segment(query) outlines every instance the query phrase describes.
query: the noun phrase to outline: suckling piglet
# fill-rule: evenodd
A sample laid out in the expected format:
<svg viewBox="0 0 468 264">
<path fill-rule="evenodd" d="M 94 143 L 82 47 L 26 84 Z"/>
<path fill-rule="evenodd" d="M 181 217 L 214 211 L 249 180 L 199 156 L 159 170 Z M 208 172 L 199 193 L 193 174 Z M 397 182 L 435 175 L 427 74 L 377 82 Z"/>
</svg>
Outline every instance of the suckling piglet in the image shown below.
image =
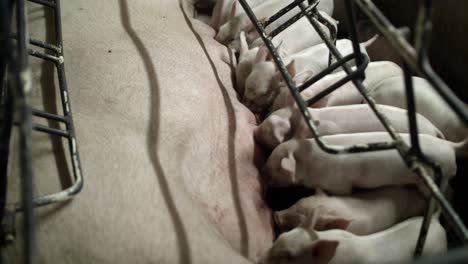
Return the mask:
<svg viewBox="0 0 468 264">
<path fill-rule="evenodd" d="M 360 188 L 367 189 L 388 186 L 395 186 L 420 183 L 420 178 L 409 170 L 396 149 L 388 150 L 346 154 L 342 153 L 337 155 L 327 153 L 321 150 L 314 139 L 292 139 L 281 144 L 274 149 L 262 171 L 264 176 L 271 185 L 281 187 L 300 185 L 310 188 L 318 188 L 328 191 L 333 194 L 344 195 L 352 193 L 353 188 Z M 430 159 L 440 165 L 444 182 L 456 174 L 455 153 L 450 142 L 420 133 L 419 138 L 423 153 Z M 342 134 L 322 137 L 325 143 L 338 146 L 391 141 L 387 132 L 372 132 L 370 133 Z M 410 137 L 406 134 L 401 134 L 403 140 L 408 144 Z"/>
<path fill-rule="evenodd" d="M 247 14 L 242 11 L 237 12 L 238 5 L 236 0 L 231 6 L 231 15 L 229 19 L 219 27 L 219 31 L 215 37 L 216 40 L 224 44 L 226 44 L 232 40 L 237 38 L 242 30 L 248 32 L 253 29 L 253 25 Z M 270 0 L 262 3 L 252 8 L 252 12 L 253 11 L 258 20 L 266 19 L 285 7 L 288 4 L 282 0 Z M 297 7 L 292 10 L 285 16 L 291 17 L 298 13 L 301 10 Z"/>
<path fill-rule="evenodd" d="M 359 104 L 357 105 L 351 105 L 317 108 L 307 108 L 310 114 L 318 128 L 320 135 L 328 135 L 386 131 L 384 127 L 367 104 Z M 270 149 L 272 149 L 281 143 L 290 139 L 308 138 L 313 137 L 299 109 L 295 105 L 277 110 L 271 114 L 255 129 L 254 134 L 257 141 L 262 145 Z M 407 111 L 399 108 L 385 105 L 379 105 L 380 112 L 385 115 L 395 130 L 400 133 L 409 133 L 408 120 Z M 436 137 L 443 138 L 442 133 L 422 115 L 417 114 L 418 133 L 431 135 Z"/>
<path fill-rule="evenodd" d="M 464 140 L 468 137 L 468 129 L 457 115 L 429 84 L 425 79 L 417 77 L 412 77 L 413 82 L 416 106 L 416 111 L 425 117 L 439 129 L 448 140 L 455 142 L 460 142 Z M 381 77 L 379 81 L 370 85 L 368 80 L 363 82 L 366 87 L 370 96 L 374 98 L 376 103 L 388 105 L 405 109 L 407 108 L 406 101 L 406 94 L 405 90 L 404 77 L 400 75 L 386 76 L 366 74 L 367 78 L 374 79 L 378 76 Z M 364 99 L 357 89 L 351 85 L 346 85 L 331 93 L 315 104 L 313 107 L 321 107 L 364 103 Z M 308 88 L 301 93 L 306 101 L 311 98 L 327 86 L 318 84 Z M 277 99 L 279 104 L 289 99 Z M 279 96 L 282 94 L 280 90 Z"/>
<path fill-rule="evenodd" d="M 259 50 L 253 66 L 248 76 L 245 80 L 245 90 L 243 98 L 245 104 L 254 112 L 259 112 L 267 110 L 276 99 L 275 99 L 280 90 L 280 85 L 283 79 L 280 73 L 277 69 L 272 61 L 266 61 L 269 54 L 265 46 L 261 46 Z M 298 78 L 294 78 L 295 82 L 302 76 L 311 77 L 328 67 L 328 53 L 325 44 L 318 44 L 296 55 L 287 56 L 287 51 L 279 46 L 278 51 L 283 60 L 290 62 L 287 66 L 288 73 L 294 77 L 298 71 L 302 72 Z M 352 48 L 348 40 L 340 40 L 336 46 L 342 53 L 351 52 Z M 241 73 L 238 81 L 241 82 L 246 73 Z M 285 92 L 289 92 L 285 86 Z M 362 50 L 365 50 L 364 45 Z M 288 96 L 283 94 L 283 97 Z M 243 87 L 241 83 L 240 87 Z"/>
<path fill-rule="evenodd" d="M 231 15 L 225 23 L 220 24 L 219 31 L 215 38 L 218 41 L 225 44 L 238 37 L 239 33 L 243 30 L 249 33 L 253 28 L 253 24 L 242 8 L 242 11 L 238 11 L 241 6 L 237 3 L 234 2 L 231 6 Z M 256 7 L 251 6 L 256 18 L 261 21 L 270 17 L 289 4 L 283 0 L 268 0 L 254 6 Z M 273 23 L 269 25 L 268 30 L 274 29 L 301 11 L 300 7 L 295 7 Z M 329 18 L 333 11 L 333 0 L 322 0 L 317 7 L 318 9 L 323 11 L 323 15 Z M 252 1 L 258 2 L 261 0 L 253 0 Z M 214 22 L 212 26 L 216 26 Z"/>
<path fill-rule="evenodd" d="M 323 41 L 318 33 L 311 25 L 309 21 L 305 16 L 272 38 L 272 43 L 276 46 L 280 46 L 285 49 L 288 54 L 296 53 L 313 46 L 322 43 Z M 320 11 L 318 12 L 336 29 L 337 25 L 337 21 L 325 13 Z M 263 40 L 260 38 L 251 43 L 253 47 L 258 47 L 263 45 Z M 330 38 L 330 33 L 328 28 L 324 24 L 319 24 L 321 28 L 325 33 Z"/>
<path fill-rule="evenodd" d="M 276 65 L 271 61 L 266 60 L 258 62 L 254 65 L 250 74 L 246 79 L 243 99 L 243 103 L 252 111 L 256 113 L 260 113 L 269 109 L 279 91 L 276 84 L 280 82 L 281 77 L 276 69 Z M 262 58 L 266 58 L 268 54 L 265 48 L 260 48 L 258 57 Z M 294 74 L 294 64 L 290 63 L 286 68 L 290 74 Z M 260 56 L 261 53 L 264 56 Z"/>
<path fill-rule="evenodd" d="M 319 73 L 328 67 L 330 53 L 328 48 L 325 43 L 321 43 L 305 49 L 290 55 L 288 60 L 294 61 L 296 72 L 300 73 L 304 71 L 310 71 L 315 75 Z M 336 47 L 339 52 L 343 55 L 343 57 L 353 53 L 353 49 L 352 42 L 347 39 L 339 39 L 336 43 Z M 367 56 L 366 48 L 374 41 L 375 37 L 364 42 L 360 44 L 361 48 L 361 52 Z M 353 66 L 355 65 L 355 61 L 352 59 L 348 65 Z M 278 49 L 284 50 L 284 48 L 281 44 Z M 334 71 L 339 71 L 342 69 L 340 68 Z M 283 51 L 284 54 L 288 51 Z"/>
<path fill-rule="evenodd" d="M 416 187 L 383 187 L 371 190 L 364 190 L 360 192 L 354 193 L 350 196 L 330 196 L 318 189 L 315 195 L 301 199 L 290 208 L 275 213 L 275 220 L 280 229 L 285 231 L 300 226 L 314 230 L 345 229 L 349 232 L 358 235 L 366 235 L 378 232 L 386 229 L 410 217 L 423 215 L 426 208 L 426 200 Z M 307 218 L 314 216 L 315 222 Z M 304 226 L 311 222 L 314 226 Z M 347 228 L 343 227 L 347 224 Z"/>
<path fill-rule="evenodd" d="M 468 128 L 465 124 L 435 90 L 431 86 L 425 79 L 417 77 L 412 77 L 416 103 L 416 108 L 417 112 L 424 116 L 436 126 L 437 126 L 449 141 L 458 142 L 465 140 L 468 136 Z M 404 79 L 401 75 L 396 77 L 389 78 L 382 81 L 371 94 L 375 98 L 376 102 L 406 109 L 406 97 Z"/>
<path fill-rule="evenodd" d="M 218 0 L 213 10 L 210 22 L 210 26 L 217 29 L 222 25 L 229 19 L 237 15 L 244 14 L 244 10 L 240 4 L 238 0 Z M 246 1 L 252 9 L 253 8 L 265 2 L 270 0 L 247 0 Z"/>
<path fill-rule="evenodd" d="M 288 264 L 292 263 L 299 264 L 306 264 L 310 263 L 319 264 L 352 264 L 401 263 L 408 262 L 412 260 L 423 218 L 421 217 L 413 217 L 393 226 L 386 230 L 366 236 L 358 236 L 343 230 L 337 229 L 322 231 L 316 231 L 300 227 L 294 229 L 286 233 L 281 234 L 270 249 L 261 257 L 258 263 L 265 264 Z M 425 245 L 422 251 L 422 256 L 427 256 L 436 254 L 446 252 L 447 248 L 447 242 L 445 230 L 440 224 L 436 217 L 432 217 Z"/>
<path fill-rule="evenodd" d="M 366 88 L 370 90 L 374 88 L 385 79 L 402 75 L 402 71 L 400 67 L 394 63 L 385 61 L 381 62 L 370 62 L 365 71 L 366 78 L 364 79 L 363 84 Z M 344 105 L 362 103 L 363 99 L 355 87 L 352 82 L 348 82 L 324 98 L 310 107 L 321 107 L 339 105 Z M 326 76 L 301 92 L 301 95 L 304 100 L 308 100 L 338 81 L 345 77 L 345 73 L 341 71 Z M 281 83 L 279 89 L 278 95 L 272 104 L 271 111 L 277 110 L 286 106 L 294 104 L 294 101 L 288 89 L 284 83 Z M 296 85 L 300 85 L 312 77 L 313 77 L 314 73 L 308 71 L 304 71 L 297 74 L 294 79 Z"/>
<path fill-rule="evenodd" d="M 253 66 L 258 63 L 265 61 L 265 59 L 259 51 L 258 46 L 257 48 L 249 49 L 246 38 L 245 32 L 243 30 L 240 34 L 240 44 L 239 61 L 236 67 L 236 89 L 240 95 L 244 94 L 245 81 L 247 77 L 252 71 Z"/>
</svg>

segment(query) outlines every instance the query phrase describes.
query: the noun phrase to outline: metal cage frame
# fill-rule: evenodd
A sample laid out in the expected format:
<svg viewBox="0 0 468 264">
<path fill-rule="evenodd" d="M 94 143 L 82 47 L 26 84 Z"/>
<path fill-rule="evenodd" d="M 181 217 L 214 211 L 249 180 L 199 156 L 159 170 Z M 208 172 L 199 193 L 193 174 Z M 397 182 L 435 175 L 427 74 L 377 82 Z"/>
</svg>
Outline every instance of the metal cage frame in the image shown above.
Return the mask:
<svg viewBox="0 0 468 264">
<path fill-rule="evenodd" d="M 47 43 L 43 41 L 30 38 L 28 31 L 26 4 L 25 0 L 1 0 L 1 9 L 2 17 L 0 42 L 6 46 L 0 56 L 0 74 L 3 108 L 1 112 L 3 121 L 1 125 L 0 136 L 0 170 L 1 218 L 8 226 L 2 225 L 2 239 L 4 243 L 14 239 L 14 214 L 22 211 L 25 219 L 23 226 L 25 231 L 23 235 L 25 263 L 35 263 L 34 217 L 33 208 L 65 201 L 70 199 L 80 192 L 83 186 L 83 177 L 72 115 L 65 72 L 62 31 L 60 0 L 30 0 L 28 1 L 53 10 L 55 33 L 54 43 Z M 73 182 L 71 186 L 59 192 L 33 198 L 33 172 L 31 164 L 31 134 L 33 130 L 65 138 L 68 142 L 68 147 L 72 169 Z M 59 91 L 63 115 L 48 112 L 32 108 L 30 103 L 32 86 L 29 59 L 29 55 L 53 63 L 57 74 Z M 15 204 L 11 211 L 5 209 L 7 178 L 12 125 L 19 125 L 21 190 L 21 201 Z M 32 118 L 34 116 L 64 124 L 65 129 L 54 128 L 44 125 L 33 123 Z M 10 21 L 12 17 L 13 3 L 16 2 L 16 33 L 12 33 Z M 29 47 L 41 48 L 48 52 L 40 52 Z M 13 119 L 16 112 L 19 118 L 16 123 Z"/>
<path fill-rule="evenodd" d="M 324 18 L 317 11 L 316 6 L 320 0 L 308 0 L 309 6 L 304 5 L 305 0 L 295 0 L 264 22 L 259 22 L 246 0 L 239 0 L 245 11 L 263 40 L 298 106 L 306 123 L 321 150 L 333 154 L 352 153 L 396 149 L 410 169 L 421 178 L 431 193 L 431 197 L 418 240 L 415 255 L 419 255 L 424 245 L 430 217 L 437 202 L 464 245 L 468 244 L 468 230 L 445 198 L 438 186 L 441 177 L 438 165 L 428 159 L 420 149 L 417 132 L 415 104 L 411 76 L 414 72 L 424 77 L 461 118 L 468 125 L 468 109 L 453 93 L 432 69 L 427 56 L 428 41 L 431 30 L 431 22 L 432 0 L 422 0 L 414 42 L 414 47 L 394 27 L 370 0 L 344 0 L 350 26 L 350 37 L 353 44 L 353 54 L 343 57 L 334 45 L 336 34 Z M 25 263 L 34 263 L 34 207 L 65 201 L 79 193 L 83 185 L 83 180 L 65 74 L 60 4 L 60 0 L 28 0 L 31 2 L 42 5 L 54 11 L 55 43 L 51 44 L 38 40 L 30 39 L 28 33 L 25 0 L 16 0 L 16 20 L 17 34 L 10 34 L 12 1 L 2 0 L 0 4 L 0 43 L 5 44 L 0 53 L 0 81 L 2 105 L 2 120 L 0 134 L 0 192 L 0 217 L 5 218 L 8 211 L 4 211 L 8 162 L 11 130 L 14 124 L 13 113 L 18 113 L 19 120 L 21 185 L 22 201 L 15 206 L 12 214 L 22 211 L 24 215 L 24 246 Z M 362 55 L 357 36 L 354 9 L 354 5 L 358 5 L 396 49 L 405 61 L 404 71 L 408 110 L 411 144 L 407 145 L 393 128 L 362 84 L 365 69 L 369 61 Z M 337 89 L 348 81 L 352 82 L 365 99 L 391 137 L 392 141 L 361 145 L 339 146 L 326 144 L 322 139 L 307 109 L 307 105 L 316 101 Z M 313 29 L 318 32 L 330 51 L 330 66 L 325 70 L 297 88 L 272 42 L 271 38 L 304 16 L 307 17 Z M 74 182 L 72 186 L 57 193 L 35 198 L 32 191 L 33 177 L 31 163 L 31 134 L 32 130 L 66 138 L 68 142 L 73 172 Z M 57 71 L 63 115 L 32 109 L 30 105 L 31 78 L 29 65 L 28 54 L 53 63 Z M 346 76 L 315 97 L 306 102 L 301 97 L 300 92 L 339 67 L 346 71 Z M 265 29 L 271 23 L 295 7 L 299 7 L 301 12 L 268 34 Z M 32 116 L 64 123 L 65 129 L 58 129 L 32 123 Z M 450 252 L 442 260 L 467 261 L 466 248 Z M 331 38 L 327 37 L 318 23 L 325 24 L 331 31 Z M 48 50 L 53 55 L 29 49 L 29 45 Z M 433 170 L 437 176 L 435 182 L 427 173 L 428 168 Z M 352 59 L 356 60 L 356 71 L 346 63 Z M 435 259 L 427 260 L 423 259 L 416 263 L 429 263 Z M 4 83 L 5 75 L 9 76 L 8 81 Z M 336 62 L 332 63 L 331 57 L 336 58 Z"/>
<path fill-rule="evenodd" d="M 414 254 L 418 257 L 422 252 L 430 222 L 430 217 L 434 211 L 437 203 L 441 208 L 444 215 L 454 229 L 457 236 L 464 245 L 468 245 L 468 230 L 458 215 L 443 195 L 441 183 L 442 178 L 440 166 L 425 156 L 420 147 L 417 128 L 415 98 L 411 76 L 414 72 L 425 78 L 461 119 L 468 126 L 468 108 L 454 94 L 438 75 L 433 71 L 428 58 L 429 37 L 432 29 L 431 17 L 432 9 L 432 0 L 421 0 L 413 47 L 402 33 L 397 30 L 374 4 L 371 0 L 344 0 L 349 26 L 349 32 L 353 47 L 353 54 L 343 57 L 334 45 L 335 39 L 329 38 L 320 26 L 319 22 L 327 26 L 326 19 L 320 15 L 316 7 L 320 0 L 294 0 L 264 22 L 260 22 L 246 0 L 238 0 L 268 49 L 307 125 L 318 146 L 324 151 L 331 154 L 337 154 L 366 152 L 393 149 L 397 150 L 406 164 L 415 174 L 421 178 L 425 186 L 429 189 L 431 196 L 423 221 Z M 370 19 L 380 32 L 391 44 L 397 51 L 404 61 L 403 70 L 404 75 L 410 133 L 410 145 L 406 144 L 392 126 L 368 92 L 362 82 L 365 77 L 364 71 L 369 62 L 366 56 L 363 56 L 357 35 L 354 5 L 358 6 Z M 331 145 L 324 142 L 307 108 L 310 105 L 336 90 L 349 81 L 351 81 L 387 131 L 393 141 L 343 146 Z M 287 70 L 286 66 L 272 42 L 273 37 L 294 23 L 304 15 L 312 25 L 311 30 L 315 30 L 320 36 L 328 48 L 331 54 L 337 61 L 321 72 L 301 85 L 296 86 Z M 299 93 L 339 67 L 345 72 L 346 76 L 306 102 Z M 268 33 L 265 26 L 298 6 L 301 12 Z M 346 63 L 353 59 L 357 62 L 355 71 Z M 432 170 L 436 176 L 434 181 L 428 174 L 428 170 Z"/>
</svg>

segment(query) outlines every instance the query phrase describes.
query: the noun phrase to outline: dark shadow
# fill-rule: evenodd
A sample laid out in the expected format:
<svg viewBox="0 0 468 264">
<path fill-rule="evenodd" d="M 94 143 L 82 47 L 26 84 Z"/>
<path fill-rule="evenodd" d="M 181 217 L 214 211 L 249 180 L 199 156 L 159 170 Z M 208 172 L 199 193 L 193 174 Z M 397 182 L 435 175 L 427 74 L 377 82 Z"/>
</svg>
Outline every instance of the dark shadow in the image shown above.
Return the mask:
<svg viewBox="0 0 468 264">
<path fill-rule="evenodd" d="M 132 27 L 128 7 L 127 0 L 119 0 L 121 21 L 123 27 L 135 46 L 144 64 L 150 87 L 150 124 L 147 136 L 147 150 L 157 177 L 160 189 L 170 214 L 175 231 L 178 244 L 179 258 L 179 263 L 184 264 L 192 262 L 190 244 L 189 246 L 187 234 L 180 215 L 175 204 L 163 169 L 161 165 L 157 151 L 159 146 L 159 140 L 158 136 L 159 132 L 160 110 L 160 103 L 159 84 L 155 67 L 151 59 L 150 54 L 141 39 Z"/>
<path fill-rule="evenodd" d="M 41 72 L 40 83 L 42 91 L 42 102 L 45 111 L 50 113 L 57 114 L 59 113 L 57 105 L 57 92 L 58 88 L 55 84 L 54 80 L 55 74 L 55 67 L 53 63 L 49 61 L 43 60 L 41 67 Z M 52 151 L 54 154 L 55 165 L 57 169 L 62 189 L 65 189 L 72 186 L 73 182 L 70 170 L 69 164 L 67 163 L 66 154 L 62 137 L 51 135 Z M 46 31 L 45 40 L 48 43 L 56 44 L 54 22 L 54 13 L 49 7 L 43 7 L 44 11 L 45 27 Z M 59 122 L 47 119 L 48 127 L 60 129 L 60 125 Z M 46 49 L 46 53 L 52 55 L 56 56 Z"/>
<path fill-rule="evenodd" d="M 267 204 L 271 209 L 275 211 L 284 210 L 291 207 L 293 205 L 299 200 L 303 198 L 308 197 L 316 193 L 314 190 L 305 187 L 299 186 L 293 186 L 291 187 L 268 187 L 266 194 L 266 200 Z"/>
<path fill-rule="evenodd" d="M 232 198 L 237 215 L 238 216 L 241 242 L 240 248 L 242 256 L 248 257 L 249 244 L 247 230 L 246 218 L 242 208 L 240 197 L 240 193 L 237 176 L 237 172 L 235 156 L 235 135 L 237 128 L 237 122 L 234 107 L 225 86 L 223 85 L 213 61 L 211 58 L 201 37 L 196 31 L 193 26 L 190 19 L 184 9 L 182 0 L 179 0 L 179 5 L 188 26 L 191 30 L 199 43 L 209 62 L 223 97 L 227 112 L 228 130 L 227 155 L 228 153 L 228 167 L 231 185 Z"/>
</svg>

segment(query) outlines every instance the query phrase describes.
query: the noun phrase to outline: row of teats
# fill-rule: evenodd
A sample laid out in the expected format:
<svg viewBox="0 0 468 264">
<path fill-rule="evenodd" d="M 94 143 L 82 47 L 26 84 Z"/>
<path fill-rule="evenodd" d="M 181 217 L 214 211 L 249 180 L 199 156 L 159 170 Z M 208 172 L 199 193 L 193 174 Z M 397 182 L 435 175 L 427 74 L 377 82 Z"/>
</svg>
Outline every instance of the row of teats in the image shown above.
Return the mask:
<svg viewBox="0 0 468 264">
<path fill-rule="evenodd" d="M 320 149 L 305 123 L 279 72 L 249 19 L 236 0 L 217 1 L 212 17 L 211 24 L 218 32 L 215 39 L 239 51 L 240 55 L 236 67 L 236 88 L 245 105 L 254 112 L 266 117 L 254 132 L 255 140 L 271 152 L 262 173 L 270 186 L 287 187 L 297 185 L 316 190 L 316 194 L 302 199 L 288 209 L 274 213 L 275 221 L 282 232 L 272 246 L 258 262 L 265 263 L 399 263 L 411 260 L 413 255 L 427 203 L 427 194 L 421 184 L 421 180 L 409 170 L 396 150 L 336 155 L 329 154 Z M 389 141 L 390 137 L 358 91 L 351 82 L 309 106 L 308 110 L 325 142 L 334 145 L 350 145 Z M 444 185 L 456 174 L 456 155 L 466 154 L 464 147 L 468 130 L 457 116 L 424 79 L 413 76 L 420 144 L 425 155 L 441 166 Z M 272 39 L 296 85 L 300 85 L 328 67 L 329 50 L 305 17 L 301 19 Z M 371 61 L 365 71 L 366 79 L 362 82 L 383 113 L 405 141 L 409 143 L 404 77 L 399 66 L 389 61 Z M 437 212 L 432 219 L 423 255 L 445 252 L 447 243 L 445 229 L 439 224 Z M 266 19 L 288 4 L 281 0 L 249 0 L 248 2 L 259 20 Z M 307 101 L 346 75 L 339 69 L 301 92 L 301 96 Z M 331 17 L 334 7 L 333 0 L 321 0 L 318 9 L 321 15 L 337 28 L 338 22 Z M 336 46 L 343 56 L 352 53 L 352 43 L 346 39 L 339 39 Z M 296 8 L 269 27 L 273 28 L 300 11 Z M 374 37 L 361 44 L 363 51 L 375 41 Z M 324 31 L 330 33 L 324 25 Z"/>
</svg>

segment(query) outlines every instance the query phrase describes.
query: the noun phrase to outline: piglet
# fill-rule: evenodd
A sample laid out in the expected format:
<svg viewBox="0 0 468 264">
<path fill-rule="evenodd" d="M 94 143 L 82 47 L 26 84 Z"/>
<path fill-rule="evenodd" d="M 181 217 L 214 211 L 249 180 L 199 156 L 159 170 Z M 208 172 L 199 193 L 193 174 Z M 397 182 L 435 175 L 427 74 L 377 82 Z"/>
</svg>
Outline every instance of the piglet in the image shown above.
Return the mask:
<svg viewBox="0 0 468 264">
<path fill-rule="evenodd" d="M 284 30 L 274 37 L 273 37 L 272 41 L 275 46 L 280 46 L 285 49 L 287 53 L 291 54 L 296 53 L 312 46 L 322 43 L 323 41 L 318 33 L 311 25 L 309 21 L 305 16 Z M 320 11 L 318 12 L 333 25 L 336 30 L 337 25 L 337 21 L 325 13 Z M 255 47 L 263 45 L 263 39 L 256 39 L 252 44 L 253 47 Z M 328 37 L 330 37 L 330 33 L 328 28 L 324 25 L 320 24 L 321 29 L 323 30 Z"/>
<path fill-rule="evenodd" d="M 412 77 L 417 111 L 435 125 L 444 135 L 449 140 L 455 142 L 460 142 L 466 139 L 468 135 L 468 129 L 461 120 L 449 106 L 430 85 L 425 79 L 417 77 Z M 364 85 L 367 89 L 370 96 L 374 98 L 376 103 L 383 104 L 406 109 L 406 94 L 405 90 L 404 77 L 400 75 L 392 75 L 380 73 L 373 74 L 365 72 L 367 77 L 364 81 Z M 352 84 L 347 84 L 323 98 L 312 107 L 338 106 L 339 105 L 360 104 L 365 102 L 362 96 Z M 331 80 L 324 80 L 321 84 L 317 83 L 306 89 L 301 94 L 306 101 L 328 87 L 326 82 Z M 285 95 L 281 95 L 282 91 L 280 89 L 277 107 L 288 103 L 288 99 L 284 99 Z M 333 79 L 339 79 L 338 75 Z M 378 67 L 374 70 L 378 70 L 381 67 Z"/>
<path fill-rule="evenodd" d="M 272 103 L 275 99 L 279 91 L 278 86 L 282 78 L 274 62 L 266 60 L 268 52 L 264 46 L 260 48 L 258 58 L 264 58 L 264 61 L 257 60 L 245 82 L 245 87 L 243 99 L 245 105 L 249 107 L 250 110 L 256 113 L 263 112 L 269 109 Z M 294 76 L 295 72 L 295 68 L 294 63 L 289 63 L 286 67 L 289 74 Z"/>
<path fill-rule="evenodd" d="M 366 190 L 347 196 L 330 196 L 319 189 L 317 189 L 316 195 L 301 199 L 298 202 L 288 209 L 281 211 L 275 213 L 275 221 L 281 230 L 289 230 L 299 226 L 317 230 L 325 230 L 337 228 L 345 229 L 349 232 L 359 235 L 368 235 L 388 228 L 395 224 L 413 216 L 419 216 L 424 214 L 426 207 L 426 201 L 416 188 L 408 187 L 385 187 L 371 190 Z M 317 217 L 313 226 L 304 226 L 311 221 L 307 218 L 311 216 Z M 343 228 L 345 224 L 348 228 Z"/>
<path fill-rule="evenodd" d="M 369 106 L 364 104 L 352 105 L 317 108 L 307 108 L 310 114 L 318 128 L 320 135 L 328 135 L 386 131 L 384 127 Z M 259 143 L 271 150 L 279 144 L 292 138 L 296 139 L 313 137 L 299 109 L 295 106 L 290 106 L 285 108 L 278 110 L 269 115 L 254 131 L 254 136 Z M 407 111 L 399 108 L 385 105 L 379 105 L 380 112 L 385 115 L 395 130 L 400 133 L 409 133 Z M 443 134 L 422 115 L 417 114 L 418 133 L 431 135 L 436 137 L 443 138 Z"/>
<path fill-rule="evenodd" d="M 253 111 L 257 113 L 268 110 L 272 104 L 277 104 L 272 108 L 278 108 L 281 103 L 286 104 L 292 104 L 292 99 L 289 94 L 287 87 L 281 87 L 283 77 L 277 69 L 272 61 L 267 61 L 269 54 L 266 48 L 262 46 L 259 51 L 253 67 L 245 82 L 244 103 Z M 302 82 L 320 72 L 328 67 L 328 51 L 325 44 L 316 45 L 302 52 L 289 56 L 286 50 L 280 45 L 278 49 L 280 57 L 288 63 L 286 69 L 291 76 L 296 76 L 292 79 L 297 83 Z M 352 51 L 351 43 L 347 40 L 339 40 L 337 46 L 338 49 L 345 54 Z M 320 84 L 323 85 L 331 84 L 330 77 L 328 77 Z M 275 99 L 279 92 L 280 94 L 280 99 Z M 365 52 L 365 44 L 361 44 Z M 341 73 L 338 77 L 343 77 Z M 297 74 L 298 70 L 302 72 Z M 333 76 L 333 80 L 337 79 Z"/>
<path fill-rule="evenodd" d="M 298 264 L 306 263 L 323 264 L 327 263 L 334 264 L 353 264 L 398 263 L 408 262 L 412 260 L 423 218 L 421 217 L 413 217 L 386 230 L 373 234 L 365 236 L 358 236 L 343 230 L 337 229 L 325 231 L 315 231 L 301 227 L 296 228 L 286 233 L 281 234 L 270 249 L 261 257 L 258 263 L 265 264 L 297 263 Z M 445 230 L 440 224 L 436 217 L 432 217 L 429 228 L 425 245 L 422 251 L 422 256 L 426 256 L 446 252 L 447 248 L 447 240 Z"/>
<path fill-rule="evenodd" d="M 446 138 L 451 141 L 458 142 L 465 140 L 468 136 L 468 128 L 465 124 L 425 79 L 417 77 L 412 77 L 416 103 L 416 111 L 424 116 L 442 131 Z M 376 102 L 406 109 L 406 100 L 402 99 L 406 97 L 404 79 L 401 75 L 383 80 L 370 94 L 375 98 Z"/>
<path fill-rule="evenodd" d="M 321 43 L 305 49 L 290 55 L 289 60 L 294 61 L 295 67 L 298 73 L 306 71 L 311 71 L 314 75 L 319 73 L 328 67 L 330 53 L 328 48 L 325 43 Z M 353 53 L 353 49 L 352 42 L 347 39 L 341 39 L 336 41 L 336 46 L 337 50 L 343 55 L 343 57 Z M 367 41 L 360 44 L 362 52 L 367 56 L 366 49 L 376 38 L 375 36 Z M 356 64 L 352 59 L 348 65 L 353 66 Z M 334 71 L 339 71 L 342 69 L 340 68 Z M 280 46 L 281 50 L 285 47 Z"/>
<path fill-rule="evenodd" d="M 236 67 L 236 84 L 237 90 L 240 95 L 244 94 L 245 81 L 247 77 L 252 71 L 253 66 L 257 63 L 262 62 L 266 60 L 263 56 L 264 52 L 259 53 L 259 48 L 248 49 L 248 46 L 245 33 L 243 30 L 240 34 L 240 48 L 239 59 L 238 63 Z"/>
<path fill-rule="evenodd" d="M 213 10 L 212 16 L 210 22 L 210 26 L 217 29 L 222 25 L 229 19 L 238 15 L 245 14 L 244 10 L 240 4 L 238 0 L 218 0 Z M 269 0 L 246 0 L 250 7 L 253 8 Z"/>
<path fill-rule="evenodd" d="M 221 43 L 226 44 L 232 40 L 237 38 L 242 30 L 248 32 L 253 30 L 253 25 L 249 18 L 244 12 L 237 14 L 237 4 L 235 1 L 231 9 L 231 17 L 227 21 L 227 22 L 221 25 L 215 39 Z M 262 3 L 252 8 L 252 10 L 258 19 L 261 20 L 265 19 L 271 16 L 283 8 L 288 4 L 282 0 L 270 0 Z M 293 15 L 298 13 L 300 9 L 297 7 L 286 15 L 292 17 Z"/>
<path fill-rule="evenodd" d="M 319 188 L 338 195 L 344 195 L 352 193 L 353 188 L 360 188 L 367 189 L 386 186 L 395 186 L 420 183 L 420 178 L 409 170 L 397 150 L 392 150 L 332 155 L 321 150 L 314 139 L 293 139 L 283 143 L 274 149 L 263 169 L 263 175 L 271 185 L 281 187 L 300 185 L 310 188 Z M 455 154 L 450 142 L 422 134 L 418 136 L 422 150 L 427 157 L 440 165 L 444 177 L 443 183 L 456 174 Z M 335 146 L 363 144 L 373 142 L 389 142 L 390 138 L 387 132 L 371 132 L 373 133 L 342 134 L 322 137 L 323 141 Z M 401 134 L 403 140 L 408 143 L 410 137 L 406 134 Z"/>
<path fill-rule="evenodd" d="M 402 75 L 402 71 L 400 67 L 394 63 L 385 61 L 383 62 L 370 62 L 365 71 L 366 78 L 364 79 L 363 84 L 367 89 L 372 89 L 378 86 L 384 79 Z M 321 107 L 339 105 L 359 104 L 363 102 L 363 99 L 351 81 L 344 84 L 344 85 L 310 107 Z M 302 98 L 307 101 L 319 93 L 346 76 L 343 71 L 328 75 L 304 90 L 301 93 Z M 279 84 L 279 90 L 278 95 L 272 104 L 271 111 L 274 111 L 289 105 L 293 105 L 294 101 L 288 89 L 284 83 Z M 297 74 L 294 78 L 296 85 L 300 85 L 309 79 L 314 76 L 314 72 L 306 71 Z"/>
<path fill-rule="evenodd" d="M 248 17 L 243 10 L 241 12 L 237 11 L 241 6 L 235 2 L 231 6 L 230 18 L 224 24 L 220 23 L 219 31 L 215 38 L 221 43 L 226 44 L 232 40 L 237 38 L 239 34 L 242 30 L 249 32 L 253 30 L 253 25 Z M 258 20 L 264 20 L 270 17 L 289 4 L 283 0 L 270 0 L 266 1 L 256 0 L 250 0 L 256 2 L 258 1 L 263 3 L 254 6 L 256 7 L 251 6 L 254 13 Z M 268 31 L 274 29 L 301 11 L 300 7 L 296 7 L 268 26 Z M 319 10 L 323 9 L 323 14 L 329 18 L 333 11 L 333 0 L 322 0 L 318 7 Z M 217 16 L 213 19 L 216 20 Z"/>
</svg>

